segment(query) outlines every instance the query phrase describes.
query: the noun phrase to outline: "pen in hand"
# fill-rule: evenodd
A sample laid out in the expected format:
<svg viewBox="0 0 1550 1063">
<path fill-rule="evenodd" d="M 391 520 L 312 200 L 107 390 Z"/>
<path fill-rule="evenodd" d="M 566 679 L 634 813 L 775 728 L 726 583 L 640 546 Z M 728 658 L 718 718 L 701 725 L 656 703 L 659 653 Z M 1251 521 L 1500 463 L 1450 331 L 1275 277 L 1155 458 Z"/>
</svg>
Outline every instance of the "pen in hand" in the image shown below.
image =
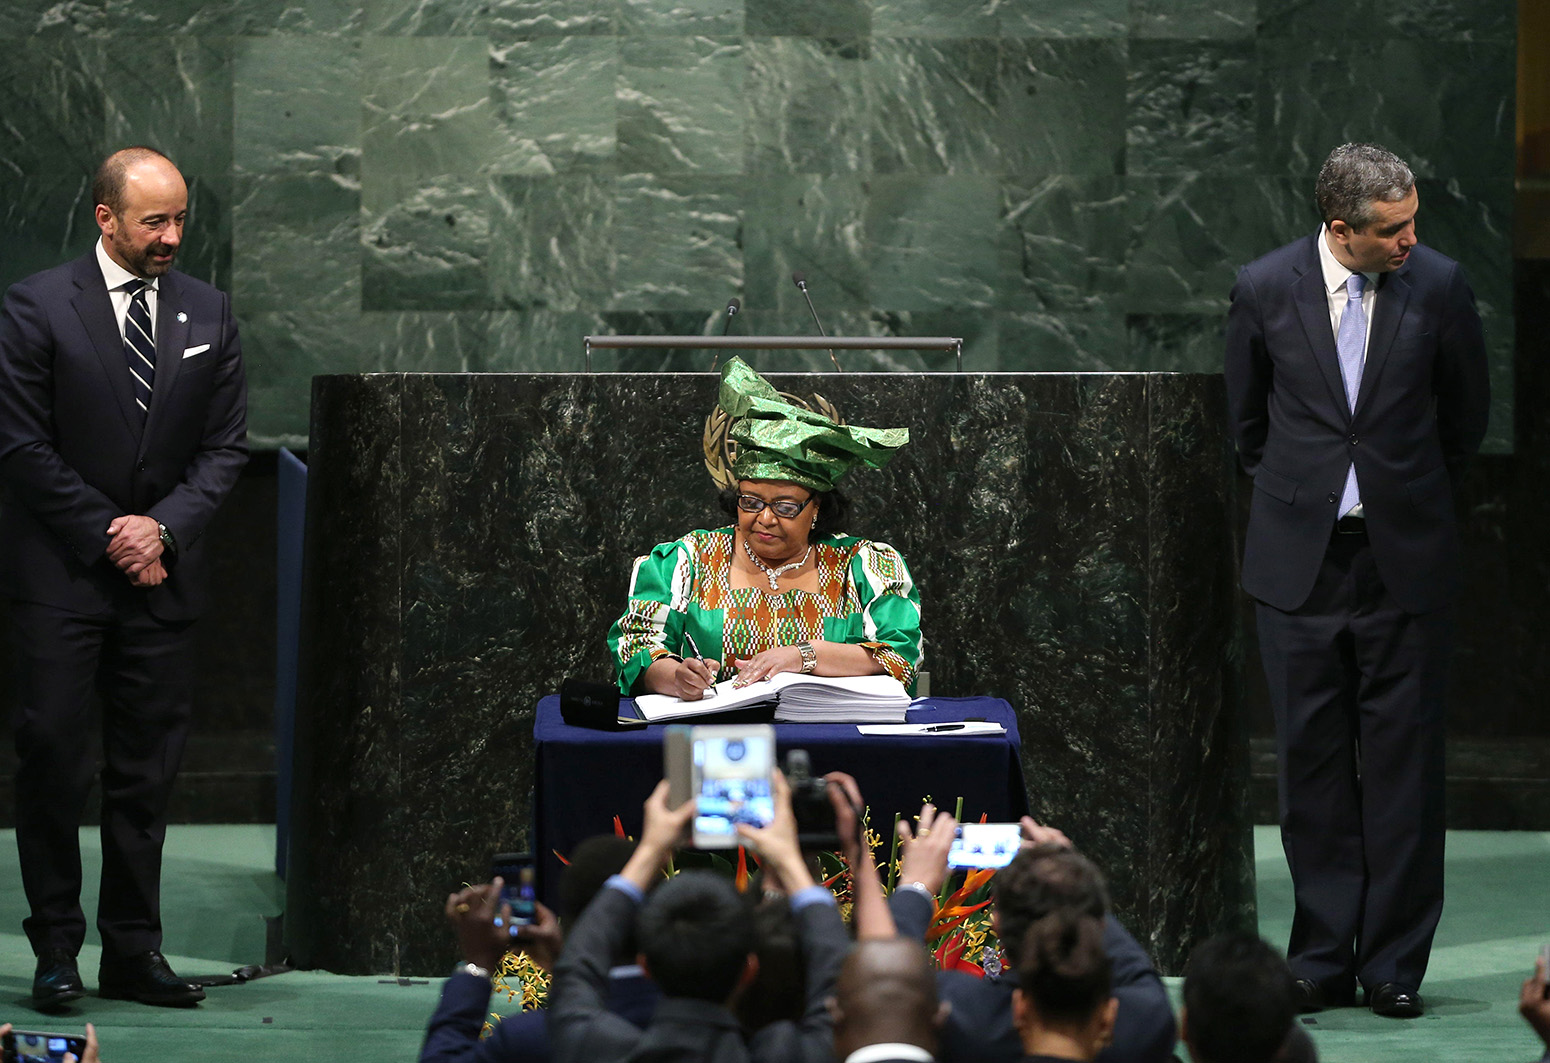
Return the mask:
<svg viewBox="0 0 1550 1063">
<path fill-rule="evenodd" d="M 699 660 L 703 667 L 705 663 L 705 659 L 692 636 L 686 629 L 684 632 L 684 638 L 690 651 L 692 652 L 695 658 Z M 712 691 L 708 688 L 701 693 L 701 700 Z"/>
</svg>

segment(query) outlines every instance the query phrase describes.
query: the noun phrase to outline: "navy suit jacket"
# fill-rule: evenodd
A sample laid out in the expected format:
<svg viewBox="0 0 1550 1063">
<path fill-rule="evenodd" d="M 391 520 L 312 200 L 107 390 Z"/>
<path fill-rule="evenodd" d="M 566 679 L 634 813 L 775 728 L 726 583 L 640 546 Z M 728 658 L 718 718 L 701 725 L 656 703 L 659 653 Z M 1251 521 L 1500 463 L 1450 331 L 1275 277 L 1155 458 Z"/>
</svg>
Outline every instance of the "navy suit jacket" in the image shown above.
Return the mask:
<svg viewBox="0 0 1550 1063">
<path fill-rule="evenodd" d="M 192 620 L 203 608 L 205 557 L 201 537 L 246 462 L 246 389 L 237 329 L 226 294 L 175 270 L 159 281 L 156 329 L 157 361 L 152 400 L 142 430 L 122 341 L 94 249 L 79 259 L 20 281 L 8 289 L 0 316 L 0 595 L 86 614 L 105 614 L 128 580 L 105 556 L 110 521 L 125 514 L 151 516 L 172 531 L 177 555 L 162 558 L 169 578 L 143 594 L 153 616 L 170 621 Z"/>
<path fill-rule="evenodd" d="M 1104 921 L 1103 948 L 1111 963 L 1111 993 L 1119 1002 L 1112 1042 L 1097 1055 L 1098 1063 L 1165 1063 L 1171 1059 L 1177 1036 L 1174 1014 L 1165 989 L 1145 951 L 1117 920 L 1108 915 Z M 941 1032 L 937 1057 L 945 1063 L 1015 1063 L 1025 1055 L 1012 1016 L 1012 993 L 1018 984 L 1015 970 L 1007 970 L 998 978 L 980 978 L 959 970 L 938 972 L 938 998 L 953 1005 Z M 932 917 L 931 903 L 915 890 L 899 890 L 890 896 L 890 907 L 900 936 L 922 940 Z"/>
<path fill-rule="evenodd" d="M 1244 468 L 1255 480 L 1241 574 L 1244 591 L 1279 610 L 1294 611 L 1307 600 L 1328 546 L 1347 469 L 1354 462 L 1373 557 L 1384 584 L 1403 609 L 1416 614 L 1446 605 L 1457 586 L 1459 545 L 1451 482 L 1481 443 L 1488 420 L 1489 388 L 1482 329 L 1472 293 L 1457 262 L 1417 244 L 1402 267 L 1380 275 L 1356 409 L 1352 414 L 1346 400 L 1314 233 L 1242 267 L 1231 295 L 1226 341 L 1225 373 L 1232 432 Z"/>
</svg>

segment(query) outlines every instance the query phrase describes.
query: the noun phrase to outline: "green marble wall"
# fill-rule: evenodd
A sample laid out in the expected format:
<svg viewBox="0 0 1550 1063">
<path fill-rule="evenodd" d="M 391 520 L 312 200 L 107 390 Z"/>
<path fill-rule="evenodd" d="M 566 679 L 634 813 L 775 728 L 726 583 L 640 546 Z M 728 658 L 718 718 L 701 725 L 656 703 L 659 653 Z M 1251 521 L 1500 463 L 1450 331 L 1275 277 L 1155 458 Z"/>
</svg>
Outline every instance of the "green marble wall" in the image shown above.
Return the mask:
<svg viewBox="0 0 1550 1063">
<path fill-rule="evenodd" d="M 183 267 L 232 291 L 248 353 L 255 443 L 305 445 L 311 376 L 320 372 L 580 369 L 585 333 L 719 331 L 718 311 L 732 295 L 744 300 L 738 331 L 807 332 L 811 325 L 789 272 L 803 268 L 831 332 L 965 335 L 969 369 L 1216 369 L 1227 292 L 1237 265 L 1312 229 L 1311 177 L 1330 146 L 1345 139 L 1378 139 L 1409 158 L 1422 178 L 1421 238 L 1466 263 L 1488 325 L 1497 394 L 1489 449 L 1511 449 L 1513 318 L 1510 251 L 1516 7 L 1510 0 L 83 0 L 7 0 L 0 8 L 0 239 L 0 284 L 84 250 L 91 240 L 89 170 L 107 148 L 147 141 L 172 154 L 192 180 L 193 216 Z M 702 355 L 627 353 L 597 357 L 600 368 L 696 368 Z M 852 367 L 947 367 L 946 358 L 855 354 Z M 765 369 L 821 368 L 826 354 L 763 356 Z"/>
</svg>

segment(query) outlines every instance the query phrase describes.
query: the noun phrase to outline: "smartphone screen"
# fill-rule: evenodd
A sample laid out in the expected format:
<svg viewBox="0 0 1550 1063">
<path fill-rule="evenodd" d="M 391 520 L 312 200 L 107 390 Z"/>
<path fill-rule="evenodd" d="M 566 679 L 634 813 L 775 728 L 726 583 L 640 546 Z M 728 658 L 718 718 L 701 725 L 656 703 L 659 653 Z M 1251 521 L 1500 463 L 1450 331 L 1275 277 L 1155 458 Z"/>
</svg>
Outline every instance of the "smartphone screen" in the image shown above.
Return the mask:
<svg viewBox="0 0 1550 1063">
<path fill-rule="evenodd" d="M 517 927 L 532 924 L 537 920 L 536 901 L 536 874 L 532 857 L 526 853 L 497 854 L 492 863 L 492 877 L 503 878 L 501 901 L 511 906 L 511 931 L 514 935 Z"/>
<path fill-rule="evenodd" d="M 18 1063 L 61 1063 L 67 1053 L 73 1054 L 78 1060 L 85 1052 L 85 1037 L 38 1032 L 12 1031 L 6 1038 L 6 1061 L 14 1060 Z"/>
<path fill-rule="evenodd" d="M 692 789 L 697 803 L 694 825 L 694 844 L 701 848 L 726 848 L 737 846 L 737 824 L 765 827 L 775 818 L 771 778 L 774 766 L 775 741 L 773 728 L 767 725 L 694 727 L 691 737 L 692 761 Z"/>
<path fill-rule="evenodd" d="M 1005 867 L 1015 857 L 1021 846 L 1021 831 L 1018 823 L 966 823 L 958 826 L 954 840 L 948 854 L 948 867 L 980 869 Z"/>
</svg>

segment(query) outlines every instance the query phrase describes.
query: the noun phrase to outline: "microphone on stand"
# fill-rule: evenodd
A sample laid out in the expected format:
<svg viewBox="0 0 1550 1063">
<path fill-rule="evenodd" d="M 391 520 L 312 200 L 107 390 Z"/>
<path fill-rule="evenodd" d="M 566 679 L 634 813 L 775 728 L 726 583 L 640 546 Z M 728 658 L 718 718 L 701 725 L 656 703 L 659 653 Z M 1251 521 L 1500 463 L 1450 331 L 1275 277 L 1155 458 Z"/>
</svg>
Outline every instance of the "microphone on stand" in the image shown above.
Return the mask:
<svg viewBox="0 0 1550 1063">
<path fill-rule="evenodd" d="M 726 308 L 726 319 L 721 336 L 725 337 L 728 333 L 734 316 L 740 311 L 740 300 L 736 298 L 730 299 Z M 719 362 L 719 349 L 714 356 L 711 371 L 715 371 Z"/>
<path fill-rule="evenodd" d="M 793 271 L 792 279 L 797 288 L 803 295 L 815 323 L 821 336 L 827 337 L 827 333 L 824 329 L 819 319 L 809 294 L 805 278 L 805 274 L 801 271 Z M 832 347 L 829 351 L 831 359 L 837 371 L 842 371 Z"/>
</svg>

